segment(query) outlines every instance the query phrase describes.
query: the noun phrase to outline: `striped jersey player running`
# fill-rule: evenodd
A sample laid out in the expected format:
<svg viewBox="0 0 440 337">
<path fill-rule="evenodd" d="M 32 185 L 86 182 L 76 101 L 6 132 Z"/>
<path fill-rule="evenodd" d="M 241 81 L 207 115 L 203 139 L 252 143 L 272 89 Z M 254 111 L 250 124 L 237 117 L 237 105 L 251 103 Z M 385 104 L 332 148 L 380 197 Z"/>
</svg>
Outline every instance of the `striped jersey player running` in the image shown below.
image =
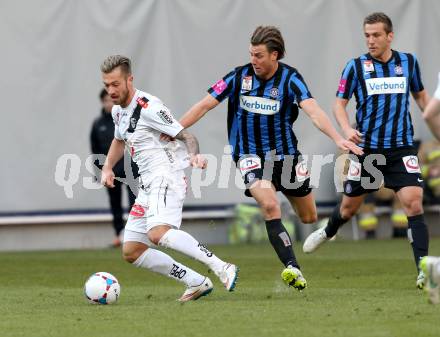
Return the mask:
<svg viewBox="0 0 440 337">
<path fill-rule="evenodd" d="M 421 258 L 428 254 L 428 233 L 423 214 L 422 198 L 423 194 L 423 182 L 417 156 L 417 150 L 414 146 L 413 131 L 409 107 L 411 93 L 422 112 L 430 99 L 422 84 L 418 61 L 413 54 L 400 52 L 390 49 L 393 38 L 393 29 L 391 19 L 385 13 L 372 13 L 364 19 L 364 34 L 369 52 L 349 61 L 342 74 L 334 107 L 334 113 L 347 138 L 359 144 L 364 150 L 364 155 L 358 158 L 351 158 L 342 202 L 336 206 L 327 226 L 312 233 L 305 241 L 303 249 L 306 253 L 313 252 L 322 244 L 335 235 L 340 227 L 355 215 L 363 201 L 366 193 L 370 193 L 379 189 L 383 182 L 386 187 L 394 190 L 402 205 L 408 220 L 408 237 L 412 246 L 416 267 Z M 346 107 L 353 93 L 357 99 L 356 118 L 357 129 L 353 129 L 350 124 Z M 423 287 L 425 277 L 422 270 L 418 270 L 416 284 L 419 289 Z M 377 180 L 374 171 L 379 172 Z"/>
<path fill-rule="evenodd" d="M 137 267 L 145 268 L 172 278 L 185 284 L 187 288 L 179 300 L 183 302 L 197 299 L 211 292 L 213 285 L 210 279 L 185 266 L 163 252 L 150 247 L 156 245 L 173 249 L 206 264 L 219 278 L 228 291 L 233 291 L 237 279 L 238 269 L 235 265 L 223 261 L 187 233 L 180 229 L 182 218 L 182 209 L 187 187 L 184 169 L 189 165 L 198 168 L 206 168 L 207 162 L 199 153 L 199 147 L 197 139 L 183 128 L 166 107 L 158 98 L 134 88 L 130 61 L 126 56 L 114 55 L 106 58 L 101 66 L 104 85 L 114 103 L 112 114 L 115 125 L 115 135 L 102 170 L 102 183 L 108 187 L 113 187 L 114 175 L 112 168 L 123 155 L 125 146 L 129 147 L 133 159 L 138 166 L 142 185 L 125 227 L 123 247 L 123 258 Z M 160 140 L 161 133 L 174 137 L 176 141 L 169 142 Z"/>
<path fill-rule="evenodd" d="M 300 290 L 306 288 L 306 281 L 301 272 L 293 250 L 291 238 L 281 221 L 281 211 L 276 192 L 281 191 L 287 198 L 303 223 L 314 223 L 317 218 L 315 202 L 309 184 L 310 180 L 306 162 L 301 160 L 301 154 L 297 147 L 297 140 L 291 127 L 298 115 L 298 108 L 302 109 L 312 120 L 316 127 L 332 139 L 343 150 L 350 150 L 361 155 L 362 150 L 352 142 L 346 140 L 335 130 L 327 116 L 312 96 L 304 80 L 298 70 L 279 61 L 284 56 L 285 50 L 283 37 L 278 29 L 272 26 L 259 26 L 253 33 L 249 49 L 250 63 L 236 68 L 213 85 L 208 91 L 208 95 L 190 109 L 179 121 L 186 128 L 194 124 L 208 112 L 227 98 L 228 102 L 228 111 L 227 122 L 229 143 L 232 149 L 232 156 L 243 177 L 246 187 L 245 194 L 255 199 L 261 208 L 265 220 L 268 237 L 279 259 L 285 267 L 281 274 L 283 282 Z"/>
</svg>

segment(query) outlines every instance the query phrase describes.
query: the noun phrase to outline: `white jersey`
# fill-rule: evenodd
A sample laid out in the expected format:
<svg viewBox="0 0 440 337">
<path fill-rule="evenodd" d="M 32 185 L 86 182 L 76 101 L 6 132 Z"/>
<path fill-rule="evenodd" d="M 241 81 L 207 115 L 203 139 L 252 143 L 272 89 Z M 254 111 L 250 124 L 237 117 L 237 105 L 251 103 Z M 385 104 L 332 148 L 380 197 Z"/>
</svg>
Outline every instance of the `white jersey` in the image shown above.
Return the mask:
<svg viewBox="0 0 440 337">
<path fill-rule="evenodd" d="M 137 89 L 134 96 L 128 107 L 124 108 L 118 105 L 114 105 L 112 109 L 112 115 L 115 126 L 114 138 L 124 140 L 134 161 L 138 165 L 143 185 L 149 183 L 154 177 L 168 175 L 173 172 L 184 169 L 189 166 L 189 158 L 188 153 L 184 144 L 177 141 L 168 142 L 160 140 L 161 133 L 174 137 L 183 129 L 182 125 L 173 117 L 168 108 L 164 105 L 160 99 Z"/>
</svg>

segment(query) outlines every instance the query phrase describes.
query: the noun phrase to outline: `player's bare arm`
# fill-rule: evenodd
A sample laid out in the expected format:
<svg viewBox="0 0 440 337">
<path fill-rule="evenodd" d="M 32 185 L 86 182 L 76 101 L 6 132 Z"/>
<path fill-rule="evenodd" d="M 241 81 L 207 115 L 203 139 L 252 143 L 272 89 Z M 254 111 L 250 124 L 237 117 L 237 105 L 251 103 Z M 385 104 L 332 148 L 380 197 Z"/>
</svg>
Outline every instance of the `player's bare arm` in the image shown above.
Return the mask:
<svg viewBox="0 0 440 337">
<path fill-rule="evenodd" d="M 433 135 L 440 141 L 440 99 L 433 97 L 429 102 L 426 107 L 423 113 L 423 117 L 425 120 Z"/>
<path fill-rule="evenodd" d="M 344 139 L 336 130 L 325 112 L 321 108 L 318 104 L 314 98 L 308 98 L 310 99 L 303 100 L 300 104 L 301 107 L 307 114 L 311 119 L 314 125 L 329 137 L 334 140 L 336 144 L 340 149 L 345 151 L 349 150 L 358 155 L 364 154 L 361 148 L 351 141 Z"/>
<path fill-rule="evenodd" d="M 124 141 L 114 138 L 109 149 L 105 162 L 102 169 L 101 184 L 107 187 L 114 187 L 114 182 L 115 176 L 113 170 L 114 165 L 123 157 L 124 153 L 125 146 Z"/>
<path fill-rule="evenodd" d="M 350 123 L 346 107 L 349 101 L 346 99 L 340 98 L 336 98 L 333 107 L 333 113 L 347 140 L 351 141 L 357 144 L 362 141 L 362 133 L 352 127 Z"/>
<path fill-rule="evenodd" d="M 424 111 L 429 102 L 430 98 L 426 90 L 421 90 L 423 91 L 415 92 L 411 92 L 412 95 L 418 106 L 422 112 Z"/>
<path fill-rule="evenodd" d="M 208 93 L 204 98 L 192 106 L 183 116 L 180 120 L 181 125 L 185 128 L 190 127 L 203 117 L 207 112 L 211 110 L 220 103 Z"/>
<path fill-rule="evenodd" d="M 206 159 L 200 154 L 199 143 L 196 137 L 192 134 L 185 130 L 183 130 L 177 134 L 175 138 L 183 142 L 186 147 L 190 157 L 190 162 L 193 167 L 204 169 L 207 165 Z"/>
</svg>

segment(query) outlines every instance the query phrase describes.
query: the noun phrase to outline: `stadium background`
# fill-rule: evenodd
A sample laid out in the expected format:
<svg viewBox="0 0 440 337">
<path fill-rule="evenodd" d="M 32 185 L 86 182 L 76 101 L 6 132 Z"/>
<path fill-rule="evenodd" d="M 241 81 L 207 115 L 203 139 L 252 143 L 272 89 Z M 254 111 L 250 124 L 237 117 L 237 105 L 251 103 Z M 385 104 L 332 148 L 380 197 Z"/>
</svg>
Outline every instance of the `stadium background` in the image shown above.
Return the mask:
<svg viewBox="0 0 440 337">
<path fill-rule="evenodd" d="M 205 94 L 207 88 L 234 67 L 248 62 L 249 37 L 257 25 L 277 25 L 285 37 L 287 55 L 283 61 L 299 69 L 323 108 L 329 113 L 341 71 L 348 60 L 366 51 L 362 30 L 362 18 L 374 11 L 384 11 L 392 18 L 395 28 L 394 48 L 401 51 L 414 52 L 420 61 L 425 88 L 432 94 L 439 70 L 440 49 L 436 34 L 440 31 L 440 2 L 433 0 L 416 1 L 404 0 L 383 1 L 361 0 L 297 0 L 293 1 L 233 0 L 209 1 L 200 0 L 112 1 L 6 1 L 0 2 L 0 30 L 2 75 L 0 81 L 2 125 L 0 213 L 54 210 L 102 209 L 109 207 L 104 189 L 90 190 L 83 187 L 83 178 L 91 176 L 83 164 L 90 153 L 89 134 L 92 121 L 99 113 L 98 93 L 102 85 L 99 66 L 105 56 L 117 53 L 128 55 L 134 63 L 135 86 L 160 97 L 178 117 Z M 213 154 L 220 160 L 226 143 L 226 104 L 222 104 L 191 129 L 200 139 L 202 152 Z M 305 155 L 335 153 L 335 146 L 313 126 L 309 119 L 301 115 L 293 127 L 300 141 L 300 149 Z M 73 187 L 73 198 L 67 198 L 62 187 L 55 182 L 56 161 L 64 154 L 76 154 L 82 162 L 78 181 Z M 218 189 L 217 180 L 211 186 L 202 188 L 202 199 L 189 195 L 187 205 L 236 203 L 245 199 L 231 178 L 230 188 Z M 321 174 L 321 184 L 315 192 L 318 201 L 330 201 L 335 199 L 332 166 L 326 165 Z M 413 103 L 413 115 L 416 137 L 423 140 L 431 137 Z"/>
</svg>

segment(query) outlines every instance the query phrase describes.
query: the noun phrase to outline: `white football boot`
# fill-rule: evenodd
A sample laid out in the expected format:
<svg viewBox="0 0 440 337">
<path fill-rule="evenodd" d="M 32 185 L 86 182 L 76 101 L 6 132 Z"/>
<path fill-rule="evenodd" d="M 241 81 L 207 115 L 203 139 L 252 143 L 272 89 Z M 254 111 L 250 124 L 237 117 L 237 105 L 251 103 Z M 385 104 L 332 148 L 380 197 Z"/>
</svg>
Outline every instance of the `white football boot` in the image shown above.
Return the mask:
<svg viewBox="0 0 440 337">
<path fill-rule="evenodd" d="M 318 249 L 322 244 L 329 240 L 324 229 L 325 228 L 319 228 L 310 234 L 306 239 L 303 245 L 303 252 L 306 253 L 311 253 Z"/>
<path fill-rule="evenodd" d="M 178 301 L 183 302 L 185 302 L 199 299 L 200 297 L 208 295 L 213 289 L 213 284 L 211 280 L 207 277 L 205 277 L 204 281 L 199 285 L 195 286 L 191 286 L 187 288 L 183 294 L 178 300 Z"/>
<path fill-rule="evenodd" d="M 227 291 L 233 291 L 235 288 L 238 277 L 239 268 L 235 265 L 228 263 L 226 263 L 223 267 L 220 272 L 217 273 L 217 275 L 223 284 Z"/>
<path fill-rule="evenodd" d="M 425 283 L 424 288 L 428 295 L 428 301 L 433 304 L 438 304 L 440 301 L 439 291 L 440 289 L 439 282 L 440 284 L 440 257 L 426 256 L 421 259 L 419 263 L 419 267 L 425 276 Z"/>
</svg>

